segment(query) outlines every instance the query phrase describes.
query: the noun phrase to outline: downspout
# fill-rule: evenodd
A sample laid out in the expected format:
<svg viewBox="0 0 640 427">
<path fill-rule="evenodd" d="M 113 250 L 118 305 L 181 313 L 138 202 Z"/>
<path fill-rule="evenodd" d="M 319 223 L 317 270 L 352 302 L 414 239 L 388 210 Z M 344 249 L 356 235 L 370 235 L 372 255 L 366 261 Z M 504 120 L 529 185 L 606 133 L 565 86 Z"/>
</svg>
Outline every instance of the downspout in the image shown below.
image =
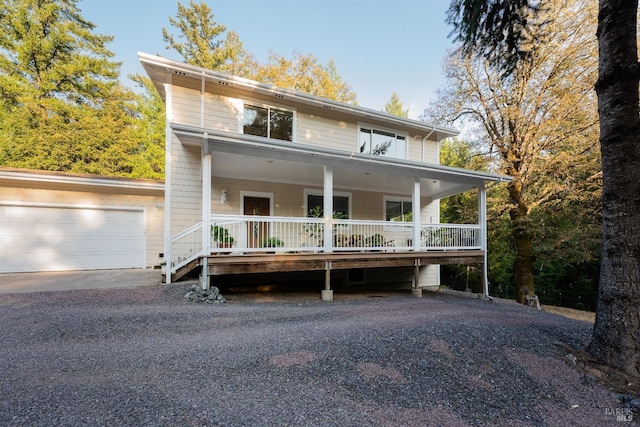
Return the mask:
<svg viewBox="0 0 640 427">
<path fill-rule="evenodd" d="M 480 245 L 484 254 L 483 258 L 482 281 L 485 300 L 491 300 L 488 287 L 488 265 L 487 222 L 487 206 L 486 208 L 487 195 L 486 186 L 484 182 L 478 188 L 478 222 L 480 226 Z"/>
<path fill-rule="evenodd" d="M 435 127 L 433 127 L 430 133 L 422 139 L 422 144 L 421 149 L 422 147 L 421 160 L 424 164 L 425 162 L 425 142 L 435 131 L 436 130 Z"/>
</svg>

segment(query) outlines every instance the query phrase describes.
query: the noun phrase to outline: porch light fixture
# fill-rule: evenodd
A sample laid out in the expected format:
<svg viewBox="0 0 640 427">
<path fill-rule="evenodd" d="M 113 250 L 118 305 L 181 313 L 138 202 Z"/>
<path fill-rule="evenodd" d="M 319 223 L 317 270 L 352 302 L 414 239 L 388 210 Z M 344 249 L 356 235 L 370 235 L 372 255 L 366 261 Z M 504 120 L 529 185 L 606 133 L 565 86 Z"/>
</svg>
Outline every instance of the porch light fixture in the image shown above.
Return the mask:
<svg viewBox="0 0 640 427">
<path fill-rule="evenodd" d="M 226 188 L 223 188 L 221 195 L 221 204 L 226 205 L 228 202 L 228 192 Z"/>
</svg>

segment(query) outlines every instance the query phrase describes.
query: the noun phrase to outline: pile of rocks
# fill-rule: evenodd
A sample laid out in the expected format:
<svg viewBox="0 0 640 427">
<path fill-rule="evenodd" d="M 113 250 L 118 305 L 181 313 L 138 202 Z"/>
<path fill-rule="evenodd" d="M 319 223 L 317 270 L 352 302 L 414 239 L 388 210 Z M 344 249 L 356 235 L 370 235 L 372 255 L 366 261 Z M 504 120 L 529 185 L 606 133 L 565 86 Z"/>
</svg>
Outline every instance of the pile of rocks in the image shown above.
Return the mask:
<svg viewBox="0 0 640 427">
<path fill-rule="evenodd" d="M 206 290 L 201 289 L 198 284 L 194 284 L 191 289 L 184 297 L 188 302 L 192 302 L 214 304 L 219 304 L 226 303 L 225 299 L 220 293 L 218 287 L 212 286 Z"/>
</svg>

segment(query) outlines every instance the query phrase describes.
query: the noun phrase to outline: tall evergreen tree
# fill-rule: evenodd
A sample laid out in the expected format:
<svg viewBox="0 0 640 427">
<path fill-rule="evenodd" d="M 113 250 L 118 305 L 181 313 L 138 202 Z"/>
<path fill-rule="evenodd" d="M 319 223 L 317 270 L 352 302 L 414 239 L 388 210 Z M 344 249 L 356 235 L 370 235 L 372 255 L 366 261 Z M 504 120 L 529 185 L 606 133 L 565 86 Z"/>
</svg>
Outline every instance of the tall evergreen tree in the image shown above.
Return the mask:
<svg viewBox="0 0 640 427">
<path fill-rule="evenodd" d="M 25 98 L 55 101 L 40 107 L 46 110 L 60 104 L 96 106 L 117 83 L 119 64 L 110 60 L 114 55 L 105 47 L 114 37 L 93 34 L 95 25 L 81 17 L 76 0 L 4 0 L 4 13 L 0 14 L 0 91 L 1 99 L 10 106 L 20 105 Z"/>
<path fill-rule="evenodd" d="M 600 141 L 602 153 L 603 179 L 603 238 L 598 303 L 592 341 L 588 350 L 597 358 L 618 367 L 635 376 L 640 376 L 640 144 L 640 115 L 638 89 L 640 84 L 640 67 L 638 63 L 637 28 L 638 0 L 599 0 L 600 9 L 598 29 L 599 51 L 599 75 L 596 87 L 600 117 Z"/>
<path fill-rule="evenodd" d="M 209 6 L 204 2 L 197 3 L 191 0 L 187 7 L 178 0 L 176 17 L 169 17 L 170 24 L 179 32 L 174 36 L 167 28 L 162 28 L 163 39 L 167 44 L 166 48 L 175 50 L 187 63 L 200 67 L 219 71 L 229 74 L 244 77 L 251 77 L 255 71 L 257 64 L 251 55 L 246 52 L 237 34 L 233 31 L 228 31 L 227 27 L 215 21 L 215 17 Z"/>
<path fill-rule="evenodd" d="M 135 154 L 140 147 L 130 134 L 136 119 L 134 94 L 118 83 L 119 64 L 112 60 L 113 55 L 106 47 L 113 37 L 95 34 L 93 24 L 82 17 L 76 0 L 5 0 L 0 15 L 0 107 L 4 116 L 0 126 L 0 164 L 5 166 L 114 175 L 133 176 L 139 165 L 132 163 L 126 155 Z"/>
<path fill-rule="evenodd" d="M 396 115 L 396 116 L 408 118 L 409 114 L 409 109 L 404 109 L 404 105 L 400 100 L 396 92 L 393 93 L 389 101 L 385 105 L 384 111 L 390 114 Z"/>
</svg>

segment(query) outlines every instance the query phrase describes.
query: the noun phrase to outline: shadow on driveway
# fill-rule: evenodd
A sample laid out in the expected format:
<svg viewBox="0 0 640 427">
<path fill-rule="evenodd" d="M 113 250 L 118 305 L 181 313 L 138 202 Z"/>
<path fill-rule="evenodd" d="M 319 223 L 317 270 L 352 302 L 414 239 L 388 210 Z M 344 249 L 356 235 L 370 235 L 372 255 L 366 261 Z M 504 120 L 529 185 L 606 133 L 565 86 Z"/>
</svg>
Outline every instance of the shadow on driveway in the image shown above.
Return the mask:
<svg viewBox="0 0 640 427">
<path fill-rule="evenodd" d="M 85 289 L 99 289 L 128 288 L 157 285 L 161 283 L 161 270 L 145 269 L 119 269 L 114 270 L 71 271 L 57 272 L 13 273 L 0 273 L 0 294 L 57 291 Z"/>
</svg>

